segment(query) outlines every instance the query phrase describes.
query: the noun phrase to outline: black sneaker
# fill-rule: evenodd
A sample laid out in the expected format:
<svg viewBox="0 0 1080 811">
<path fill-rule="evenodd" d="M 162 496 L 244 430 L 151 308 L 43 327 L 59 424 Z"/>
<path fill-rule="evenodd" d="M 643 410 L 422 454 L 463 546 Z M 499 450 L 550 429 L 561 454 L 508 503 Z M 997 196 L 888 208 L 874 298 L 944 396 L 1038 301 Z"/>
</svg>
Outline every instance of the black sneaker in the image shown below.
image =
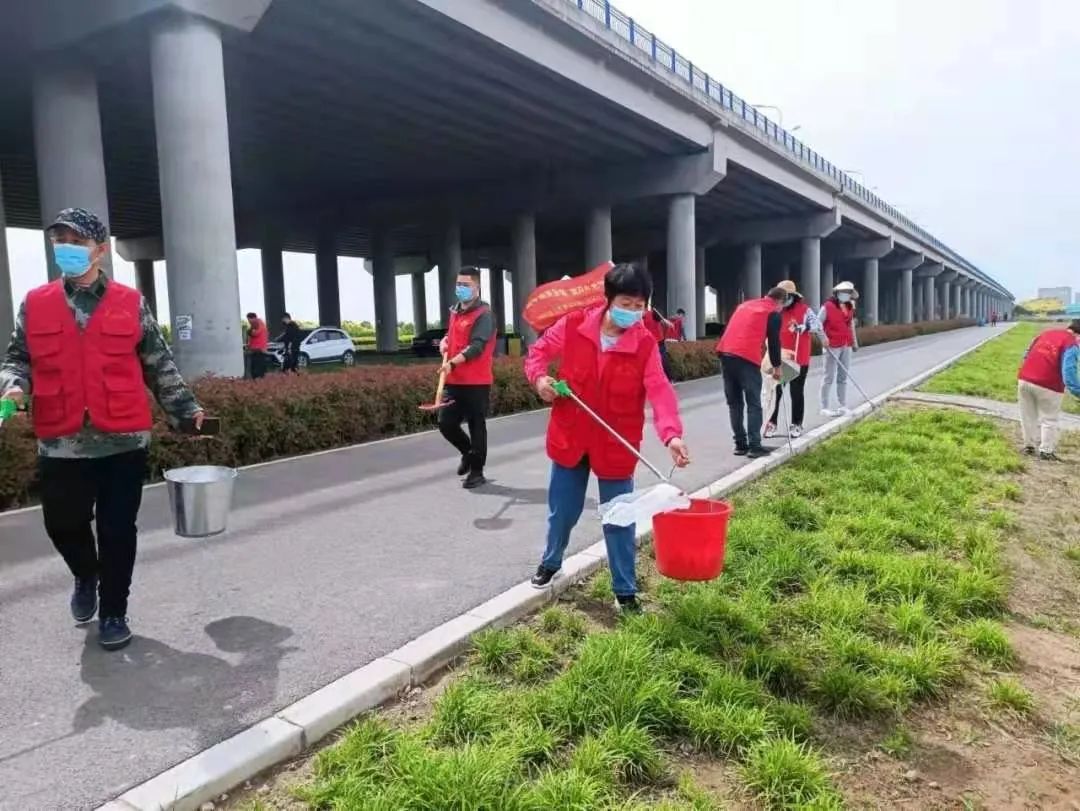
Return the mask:
<svg viewBox="0 0 1080 811">
<path fill-rule="evenodd" d="M 1040 451 L 1038 455 L 1040 460 L 1043 461 L 1059 462 L 1063 460 L 1053 452 L 1046 452 Z"/>
<path fill-rule="evenodd" d="M 92 620 L 97 610 L 97 599 L 98 581 L 97 577 L 81 578 L 76 577 L 70 604 L 71 614 L 76 623 L 85 623 Z"/>
<path fill-rule="evenodd" d="M 535 574 L 531 579 L 531 585 L 537 589 L 545 589 L 549 587 L 558 573 L 558 570 L 550 570 L 542 565 L 539 565 Z"/>
<path fill-rule="evenodd" d="M 1030 456 L 1036 456 L 1036 448 L 1033 446 L 1026 446 L 1022 449 L 1024 454 Z"/>
<path fill-rule="evenodd" d="M 457 469 L 457 476 L 464 476 L 469 473 L 470 465 L 468 455 L 462 455 L 461 461 Z"/>
<path fill-rule="evenodd" d="M 106 617 L 99 620 L 99 643 L 101 647 L 108 651 L 120 650 L 128 645 L 133 637 L 125 617 Z"/>
<path fill-rule="evenodd" d="M 643 612 L 641 604 L 635 595 L 616 595 L 616 607 L 620 614 L 626 615 L 639 614 Z"/>
<path fill-rule="evenodd" d="M 746 456 L 749 452 L 749 448 L 741 446 L 736 446 L 734 450 L 734 455 L 739 456 Z"/>
<path fill-rule="evenodd" d="M 761 458 L 769 455 L 773 452 L 771 448 L 760 446 L 756 446 L 750 448 L 747 454 L 748 458 L 753 459 Z"/>
<path fill-rule="evenodd" d="M 486 479 L 481 471 L 471 470 L 468 474 L 463 483 L 463 487 L 466 489 L 474 489 L 487 483 Z"/>
</svg>

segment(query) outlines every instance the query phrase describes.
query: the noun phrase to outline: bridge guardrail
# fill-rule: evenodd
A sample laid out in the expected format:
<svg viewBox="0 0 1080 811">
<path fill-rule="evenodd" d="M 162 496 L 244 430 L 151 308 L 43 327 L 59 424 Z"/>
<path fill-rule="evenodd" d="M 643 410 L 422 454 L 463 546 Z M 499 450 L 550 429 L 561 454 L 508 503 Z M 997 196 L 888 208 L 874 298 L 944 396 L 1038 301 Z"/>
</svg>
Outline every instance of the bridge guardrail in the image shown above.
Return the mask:
<svg viewBox="0 0 1080 811">
<path fill-rule="evenodd" d="M 776 143 L 794 158 L 838 182 L 842 188 L 874 209 L 887 215 L 924 241 L 955 261 L 957 265 L 996 287 L 1000 286 L 969 262 L 898 210 L 796 138 L 698 67 L 690 60 L 611 4 L 609 0 L 562 0 L 606 27 L 648 57 L 658 68 L 673 73 Z"/>
</svg>

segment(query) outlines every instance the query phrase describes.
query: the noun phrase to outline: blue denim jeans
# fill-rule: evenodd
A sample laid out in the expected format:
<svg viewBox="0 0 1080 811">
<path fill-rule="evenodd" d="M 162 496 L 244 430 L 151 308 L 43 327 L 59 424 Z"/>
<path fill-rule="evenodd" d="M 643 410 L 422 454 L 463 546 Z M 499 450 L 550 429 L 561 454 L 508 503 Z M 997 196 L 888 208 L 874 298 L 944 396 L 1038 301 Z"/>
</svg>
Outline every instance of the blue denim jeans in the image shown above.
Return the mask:
<svg viewBox="0 0 1080 811">
<path fill-rule="evenodd" d="M 551 471 L 548 496 L 549 509 L 547 543 L 541 564 L 551 572 L 561 569 L 564 554 L 572 531 L 583 511 L 590 473 L 589 461 L 585 458 L 576 468 L 569 468 L 553 463 Z M 636 594 L 635 560 L 636 548 L 635 527 L 604 526 L 603 529 L 614 591 L 617 596 L 629 596 Z M 600 502 L 604 503 L 619 495 L 633 492 L 633 477 L 624 479 L 598 479 Z"/>
</svg>

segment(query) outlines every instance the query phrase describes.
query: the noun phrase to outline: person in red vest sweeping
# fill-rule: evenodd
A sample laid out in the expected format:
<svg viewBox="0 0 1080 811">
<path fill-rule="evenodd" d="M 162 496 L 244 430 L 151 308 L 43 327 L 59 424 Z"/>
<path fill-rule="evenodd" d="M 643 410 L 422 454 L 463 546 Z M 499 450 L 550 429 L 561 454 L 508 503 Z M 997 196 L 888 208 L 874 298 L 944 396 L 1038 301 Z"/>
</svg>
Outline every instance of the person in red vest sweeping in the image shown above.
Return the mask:
<svg viewBox="0 0 1080 811">
<path fill-rule="evenodd" d="M 847 413 L 846 401 L 847 381 L 853 353 L 858 349 L 855 325 L 855 311 L 854 302 L 857 297 L 854 284 L 844 281 L 833 287 L 832 295 L 821 308 L 818 314 L 827 342 L 827 350 L 825 354 L 825 366 L 820 393 L 822 416 L 835 417 Z M 832 409 L 832 394 L 834 383 L 838 408 Z"/>
<path fill-rule="evenodd" d="M 269 348 L 269 336 L 268 329 L 264 321 L 258 317 L 256 313 L 252 312 L 246 315 L 249 327 L 247 346 L 250 357 L 250 371 L 252 379 L 260 379 L 266 375 L 266 354 Z"/>
<path fill-rule="evenodd" d="M 452 402 L 438 412 L 440 433 L 462 454 L 457 474 L 464 477 L 463 488 L 473 489 L 486 483 L 484 472 L 487 455 L 487 432 L 486 423 L 493 380 L 493 361 L 497 334 L 494 317 L 490 307 L 480 299 L 480 270 L 476 267 L 464 267 L 459 273 L 455 289 L 457 304 L 451 309 L 448 332 L 442 343 L 445 360 L 441 371 L 446 373 L 446 396 Z M 466 421 L 470 430 L 467 436 L 461 426 Z"/>
<path fill-rule="evenodd" d="M 0 372 L 0 398 L 20 404 L 32 386 L 32 424 L 38 440 L 40 496 L 46 532 L 75 578 L 70 610 L 76 623 L 86 623 L 99 616 L 99 644 L 107 650 L 123 649 L 132 638 L 126 615 L 137 546 L 136 520 L 141 501 L 153 420 L 146 391 L 148 387 L 175 427 L 189 421 L 197 433 L 203 425 L 203 411 L 181 377 L 150 306 L 139 292 L 110 279 L 99 268 L 109 249 L 108 231 L 97 216 L 81 208 L 63 210 L 46 231 L 61 278 L 31 291 L 23 303 Z"/>
<path fill-rule="evenodd" d="M 817 317 L 812 308 L 808 306 L 792 280 L 781 281 L 778 286 L 786 291 L 787 295 L 781 315 L 781 326 L 780 339 L 782 354 L 789 355 L 800 368 L 800 375 L 788 384 L 791 398 L 791 424 L 789 430 L 790 437 L 797 438 L 802 435 L 805 412 L 805 384 L 809 370 L 811 354 L 811 332 L 817 335 L 823 346 L 828 346 L 828 340 Z M 773 411 L 766 424 L 763 434 L 766 439 L 776 436 L 783 391 L 783 387 L 777 387 L 777 394 Z"/>
<path fill-rule="evenodd" d="M 1066 388 L 1074 397 L 1080 397 L 1080 319 L 1072 321 L 1067 329 L 1051 329 L 1037 336 L 1026 352 L 1018 374 L 1018 394 L 1025 454 L 1033 455 L 1037 452 L 1041 460 L 1055 461 L 1059 417 Z"/>
<path fill-rule="evenodd" d="M 643 434 L 646 402 L 652 407 L 656 432 L 679 468 L 690 463 L 675 391 L 663 371 L 657 344 L 642 322 L 653 287 L 648 271 L 631 264 L 618 264 L 607 272 L 604 279 L 605 303 L 570 313 L 549 328 L 530 350 L 525 363 L 525 375 L 545 402 L 553 403 L 546 438 L 547 453 L 552 462 L 548 495 L 549 516 L 545 551 L 531 583 L 536 589 L 548 588 L 561 568 L 569 537 L 583 510 L 590 472 L 597 476 L 601 504 L 633 491 L 637 458 L 612 437 L 572 400 L 557 398 L 548 369 L 558 361 L 560 376 L 577 396 L 633 446 L 639 449 Z M 639 611 L 635 566 L 635 527 L 603 526 L 614 592 L 620 612 Z"/>
<path fill-rule="evenodd" d="M 744 302 L 736 308 L 716 346 L 720 360 L 736 455 L 758 458 L 769 454 L 771 450 L 761 445 L 763 416 L 761 401 L 762 378 L 761 363 L 766 345 L 774 379 L 779 380 L 781 375 L 781 311 L 789 292 L 781 287 L 774 287 L 764 297 Z"/>
</svg>

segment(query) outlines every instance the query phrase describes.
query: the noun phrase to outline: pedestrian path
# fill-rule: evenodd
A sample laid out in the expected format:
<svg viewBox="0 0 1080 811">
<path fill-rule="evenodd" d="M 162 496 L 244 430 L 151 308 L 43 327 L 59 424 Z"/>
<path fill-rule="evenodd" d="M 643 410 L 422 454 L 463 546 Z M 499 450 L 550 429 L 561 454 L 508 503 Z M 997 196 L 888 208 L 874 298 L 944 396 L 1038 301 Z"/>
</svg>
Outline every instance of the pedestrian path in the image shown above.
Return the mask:
<svg viewBox="0 0 1080 811">
<path fill-rule="evenodd" d="M 67 611 L 70 578 L 45 537 L 35 509 L 0 516 L 0 809 L 90 809 L 526 579 L 534 570 L 543 542 L 548 469 L 542 441 L 547 415 L 541 411 L 491 421 L 490 486 L 469 492 L 459 488 L 456 453 L 432 432 L 245 470 L 240 476 L 229 533 L 206 541 L 183 541 L 170 533 L 166 493 L 150 487 L 145 494 L 131 612 L 136 639 L 127 650 L 109 656 L 97 648 L 89 631 L 72 627 Z M 699 488 L 741 467 L 746 460 L 734 456 L 719 377 L 679 386 L 693 466 L 675 478 L 688 489 Z M 864 349 L 854 358 L 853 375 L 871 396 L 882 394 L 988 338 L 991 330 L 974 328 Z M 593 486 L 590 504 L 572 543 L 570 554 L 600 540 Z M 808 429 L 826 422 L 816 411 L 820 372 L 816 360 L 807 385 Z M 651 436 L 643 450 L 661 462 L 665 452 Z"/>
<path fill-rule="evenodd" d="M 946 405 L 987 414 L 1002 419 L 1020 422 L 1020 412 L 1018 404 L 962 395 L 941 394 L 912 391 L 908 391 L 897 395 L 894 399 L 910 402 L 917 402 L 938 405 Z M 1062 412 L 1059 422 L 1061 430 L 1080 431 L 1080 416 Z"/>
</svg>

